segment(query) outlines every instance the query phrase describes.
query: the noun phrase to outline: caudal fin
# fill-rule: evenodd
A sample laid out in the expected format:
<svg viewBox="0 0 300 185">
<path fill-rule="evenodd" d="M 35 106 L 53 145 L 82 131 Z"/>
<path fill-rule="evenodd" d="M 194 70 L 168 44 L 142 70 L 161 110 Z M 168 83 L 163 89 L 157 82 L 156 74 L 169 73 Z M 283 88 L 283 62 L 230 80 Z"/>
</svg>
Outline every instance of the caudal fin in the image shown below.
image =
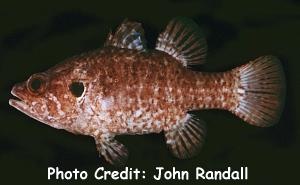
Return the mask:
<svg viewBox="0 0 300 185">
<path fill-rule="evenodd" d="M 281 65 L 279 59 L 273 56 L 263 56 L 249 62 L 249 63 L 235 69 L 234 68 L 234 72 L 238 74 L 237 87 L 236 89 L 238 105 L 233 111 L 235 114 L 250 124 L 257 126 L 263 127 L 267 127 L 277 123 L 281 115 L 282 109 L 284 103 L 285 95 L 285 83 L 283 70 Z"/>
</svg>

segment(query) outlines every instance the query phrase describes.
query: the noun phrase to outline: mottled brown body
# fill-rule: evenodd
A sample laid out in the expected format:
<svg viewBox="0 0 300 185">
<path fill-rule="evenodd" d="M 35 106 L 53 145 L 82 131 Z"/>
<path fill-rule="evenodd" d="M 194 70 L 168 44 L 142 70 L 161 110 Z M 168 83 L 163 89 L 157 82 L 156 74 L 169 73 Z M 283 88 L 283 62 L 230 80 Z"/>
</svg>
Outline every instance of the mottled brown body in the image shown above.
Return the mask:
<svg viewBox="0 0 300 185">
<path fill-rule="evenodd" d="M 157 133 L 164 131 L 167 144 L 173 154 L 180 159 L 195 156 L 203 145 L 206 132 L 205 122 L 188 111 L 207 109 L 222 109 L 230 111 L 250 124 L 258 126 L 269 126 L 279 120 L 284 94 L 284 88 L 283 73 L 278 59 L 272 56 L 261 57 L 242 66 L 226 72 L 212 73 L 198 72 L 191 70 L 192 66 L 204 63 L 206 52 L 206 42 L 195 23 L 187 19 L 181 18 L 172 19 L 166 28 L 159 36 L 155 50 L 147 50 L 145 43 L 142 29 L 140 23 L 124 21 L 114 34 L 110 33 L 103 48 L 70 58 L 44 72 L 32 75 L 28 80 L 13 87 L 11 93 L 19 99 L 12 99 L 8 102 L 15 108 L 37 120 L 58 129 L 64 129 L 73 133 L 94 136 L 98 152 L 109 162 L 113 164 L 124 164 L 128 155 L 126 147 L 114 139 L 114 135 L 125 134 L 138 134 Z"/>
<path fill-rule="evenodd" d="M 133 50 L 114 48 L 106 48 L 89 53 L 70 59 L 68 70 L 73 66 L 73 70 L 69 72 L 73 74 L 76 70 L 85 71 L 82 78 L 89 82 L 82 105 L 84 117 L 91 119 L 85 121 L 88 125 L 77 132 L 83 132 L 88 135 L 99 132 L 103 132 L 103 127 L 114 134 L 141 134 L 166 130 L 173 125 L 177 124 L 185 118 L 187 111 L 192 110 L 217 108 L 230 110 L 230 108 L 235 106 L 235 98 L 234 88 L 235 84 L 234 77 L 231 72 L 219 73 L 201 73 L 190 70 L 184 67 L 172 57 L 160 51 L 155 51 L 144 53 Z M 61 70 L 60 65 L 49 71 Z M 93 122 L 97 122 L 95 126 L 89 127 Z M 77 131 L 77 127 L 73 129 Z"/>
</svg>

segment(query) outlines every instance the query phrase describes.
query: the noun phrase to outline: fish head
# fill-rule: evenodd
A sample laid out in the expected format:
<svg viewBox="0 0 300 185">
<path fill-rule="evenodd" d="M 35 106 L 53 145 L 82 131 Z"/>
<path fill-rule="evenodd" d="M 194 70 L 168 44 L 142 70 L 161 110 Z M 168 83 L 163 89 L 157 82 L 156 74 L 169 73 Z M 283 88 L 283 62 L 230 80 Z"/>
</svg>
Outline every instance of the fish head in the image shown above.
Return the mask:
<svg viewBox="0 0 300 185">
<path fill-rule="evenodd" d="M 41 122 L 58 129 L 64 129 L 72 132 L 76 132 L 71 125 L 80 113 L 80 107 L 82 104 L 84 98 L 86 81 L 82 80 L 82 76 L 80 72 L 76 72 L 74 68 L 63 68 L 68 70 L 63 70 L 59 67 L 44 72 L 31 75 L 25 82 L 15 84 L 10 93 L 17 98 L 13 99 L 9 99 L 9 104 L 18 110 L 35 119 Z"/>
</svg>

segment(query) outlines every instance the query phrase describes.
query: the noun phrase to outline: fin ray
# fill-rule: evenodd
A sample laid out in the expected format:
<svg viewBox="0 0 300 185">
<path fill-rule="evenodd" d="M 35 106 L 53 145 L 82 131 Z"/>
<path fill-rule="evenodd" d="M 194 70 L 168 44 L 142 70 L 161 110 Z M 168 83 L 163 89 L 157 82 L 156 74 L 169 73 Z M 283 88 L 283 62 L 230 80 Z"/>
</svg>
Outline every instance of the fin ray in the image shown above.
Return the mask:
<svg viewBox="0 0 300 185">
<path fill-rule="evenodd" d="M 156 49 L 167 53 L 175 58 L 181 62 L 185 66 L 195 65 L 204 63 L 205 61 L 207 47 L 206 42 L 204 36 L 198 26 L 195 22 L 191 20 L 186 18 L 179 17 L 171 20 L 167 26 L 164 32 L 159 35 L 158 40 L 156 45 Z"/>
<path fill-rule="evenodd" d="M 166 142 L 173 155 L 179 158 L 189 158 L 194 156 L 199 152 L 203 145 L 206 134 L 206 130 L 205 123 L 200 119 L 195 116 L 196 115 L 187 114 L 187 118 L 185 122 L 181 124 L 178 128 L 174 128 L 170 130 L 166 130 L 165 132 Z"/>
<path fill-rule="evenodd" d="M 107 162 L 116 166 L 124 166 L 128 158 L 128 151 L 125 146 L 110 136 L 106 137 L 99 137 L 95 138 L 97 149 L 99 152 L 99 154 L 103 156 Z"/>
<path fill-rule="evenodd" d="M 238 84 L 239 88 L 243 89 L 241 93 L 237 93 L 238 106 L 233 110 L 234 113 L 245 121 L 253 125 L 258 126 L 265 127 L 270 126 L 278 122 L 283 107 L 284 101 L 285 92 L 284 73 L 279 61 L 276 57 L 272 56 L 263 56 L 251 61 L 247 64 L 233 70 L 233 71 L 238 73 L 239 77 Z"/>
<path fill-rule="evenodd" d="M 125 19 L 120 26 L 119 26 L 114 34 L 110 33 L 109 34 L 104 45 L 105 46 L 112 46 L 121 48 L 134 49 L 140 51 L 144 51 L 147 49 L 146 46 L 146 42 L 144 34 L 144 31 L 140 23 L 131 21 L 129 21 Z"/>
</svg>

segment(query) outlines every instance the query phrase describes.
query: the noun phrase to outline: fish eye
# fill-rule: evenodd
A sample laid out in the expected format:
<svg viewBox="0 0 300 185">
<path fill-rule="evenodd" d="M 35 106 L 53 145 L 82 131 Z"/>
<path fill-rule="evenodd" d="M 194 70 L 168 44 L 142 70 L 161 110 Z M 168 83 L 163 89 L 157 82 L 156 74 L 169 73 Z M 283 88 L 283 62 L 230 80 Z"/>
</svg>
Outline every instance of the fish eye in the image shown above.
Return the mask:
<svg viewBox="0 0 300 185">
<path fill-rule="evenodd" d="M 39 93 L 43 92 L 44 88 L 45 89 L 44 85 L 46 81 L 44 77 L 45 76 L 43 76 L 39 74 L 34 74 L 36 75 L 32 75 L 28 80 L 27 83 L 27 87 L 30 92 L 35 93 Z"/>
<path fill-rule="evenodd" d="M 83 94 L 84 90 L 84 84 L 81 82 L 72 82 L 69 87 L 69 88 L 71 92 L 75 97 L 79 97 Z"/>
<path fill-rule="evenodd" d="M 36 91 L 40 89 L 42 84 L 42 83 L 41 79 L 34 79 L 33 81 L 32 79 L 30 86 L 33 91 Z"/>
</svg>

